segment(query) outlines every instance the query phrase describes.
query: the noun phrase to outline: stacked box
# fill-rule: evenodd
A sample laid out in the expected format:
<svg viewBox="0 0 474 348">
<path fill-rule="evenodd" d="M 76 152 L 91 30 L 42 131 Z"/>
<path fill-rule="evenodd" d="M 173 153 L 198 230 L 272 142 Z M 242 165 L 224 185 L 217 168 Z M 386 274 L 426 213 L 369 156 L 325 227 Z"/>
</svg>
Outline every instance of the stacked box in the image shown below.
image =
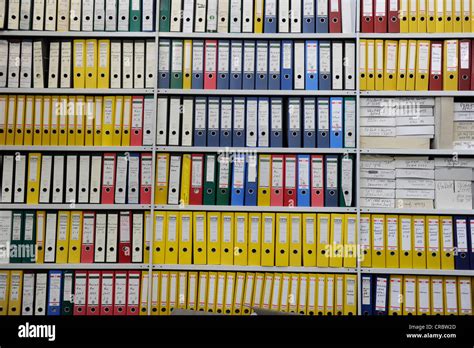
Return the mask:
<svg viewBox="0 0 474 348">
<path fill-rule="evenodd" d="M 453 148 L 458 149 L 474 149 L 474 102 L 454 102 L 453 132 Z"/>
<path fill-rule="evenodd" d="M 360 124 L 361 148 L 430 148 L 430 139 L 434 139 L 435 129 L 435 117 L 434 111 L 435 99 L 430 97 L 425 98 L 362 98 L 360 110 Z"/>
</svg>

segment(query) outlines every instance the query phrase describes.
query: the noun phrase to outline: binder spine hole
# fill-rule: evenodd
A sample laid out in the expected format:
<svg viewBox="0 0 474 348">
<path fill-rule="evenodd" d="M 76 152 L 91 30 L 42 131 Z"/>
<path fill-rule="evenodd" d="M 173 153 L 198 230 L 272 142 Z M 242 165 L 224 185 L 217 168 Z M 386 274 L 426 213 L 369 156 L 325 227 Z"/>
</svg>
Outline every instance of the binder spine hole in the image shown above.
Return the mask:
<svg viewBox="0 0 474 348">
<path fill-rule="evenodd" d="M 462 19 L 460 17 L 456 17 L 456 21 L 458 22 Z"/>
<path fill-rule="evenodd" d="M 379 252 L 378 250 L 376 254 L 378 255 L 376 256 L 378 256 L 382 255 L 381 254 L 380 250 Z"/>
<path fill-rule="evenodd" d="M 451 17 L 449 16 L 445 19 L 447 19 L 447 21 L 451 21 Z"/>
<path fill-rule="evenodd" d="M 442 17 L 438 17 L 438 21 L 441 22 L 442 21 Z"/>
<path fill-rule="evenodd" d="M 469 21 L 469 17 L 467 15 L 464 19 L 465 21 Z"/>
</svg>

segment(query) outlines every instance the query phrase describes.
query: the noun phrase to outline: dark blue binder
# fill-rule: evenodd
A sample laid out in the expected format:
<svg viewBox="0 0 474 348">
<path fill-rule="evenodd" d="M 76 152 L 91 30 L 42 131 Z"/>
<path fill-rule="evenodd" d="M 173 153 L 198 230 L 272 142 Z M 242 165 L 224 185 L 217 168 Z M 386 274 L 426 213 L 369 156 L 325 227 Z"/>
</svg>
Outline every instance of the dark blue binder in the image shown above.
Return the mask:
<svg viewBox="0 0 474 348">
<path fill-rule="evenodd" d="M 252 41 L 246 40 L 243 45 L 243 62 L 242 66 L 243 76 L 242 88 L 245 89 L 251 89 L 251 90 L 255 89 L 255 84 L 256 56 L 256 42 Z"/>
<path fill-rule="evenodd" d="M 338 207 L 338 195 L 339 187 L 339 170 L 338 155 L 325 155 L 325 164 L 324 168 L 325 178 L 325 192 L 324 196 L 325 202 L 324 207 Z"/>
<path fill-rule="evenodd" d="M 195 103 L 194 118 L 194 146 L 206 146 L 207 142 L 207 97 L 196 97 Z"/>
<path fill-rule="evenodd" d="M 329 24 L 328 15 L 329 11 L 328 6 L 328 1 L 318 1 L 316 6 L 322 5 L 326 8 L 322 9 L 318 8 L 316 10 L 316 32 L 319 33 L 328 33 L 329 31 Z"/>
<path fill-rule="evenodd" d="M 287 137 L 288 147 L 299 148 L 301 147 L 301 98 L 289 98 L 288 103 L 287 126 Z"/>
<path fill-rule="evenodd" d="M 282 98 L 271 98 L 270 101 L 270 147 L 283 147 L 283 102 Z"/>
<path fill-rule="evenodd" d="M 266 7 L 265 11 L 264 20 L 264 33 L 276 33 L 277 31 L 277 21 L 276 12 L 278 8 L 277 7 L 273 7 L 273 8 L 274 13 L 269 13 L 269 10 L 272 9 L 271 7 Z"/>
<path fill-rule="evenodd" d="M 319 69 L 318 68 L 319 74 L 319 90 L 331 90 L 331 63 L 332 65 L 331 56 L 331 41 L 319 41 L 318 59 Z"/>
<path fill-rule="evenodd" d="M 289 40 L 282 40 L 281 57 L 281 90 L 293 90 L 293 41 Z"/>
<path fill-rule="evenodd" d="M 217 89 L 223 90 L 224 89 L 229 89 L 230 85 L 229 76 L 230 46 L 229 40 L 219 40 L 218 43 L 218 66 L 217 85 Z"/>
<path fill-rule="evenodd" d="M 305 1 L 304 0 L 305 5 L 303 11 L 303 33 L 315 33 L 315 15 L 316 3 L 315 5 L 316 0 L 309 0 Z"/>
<path fill-rule="evenodd" d="M 316 146 L 316 100 L 313 98 L 304 98 L 303 101 L 303 147 L 308 148 L 315 148 Z"/>
<path fill-rule="evenodd" d="M 454 231 L 455 265 L 455 269 L 459 269 L 464 270 L 470 269 L 469 247 L 470 233 L 467 216 L 454 216 L 453 221 Z"/>
<path fill-rule="evenodd" d="M 372 286 L 372 275 L 368 274 L 363 274 L 361 277 L 361 281 L 362 283 L 361 287 L 362 291 L 362 300 L 361 307 L 362 315 L 373 315 L 373 309 Z"/>
<path fill-rule="evenodd" d="M 234 153 L 232 172 L 231 198 L 231 206 L 244 206 L 245 190 L 245 174 L 246 164 L 245 155 L 235 154 Z"/>
<path fill-rule="evenodd" d="M 231 40 L 231 49 L 230 72 L 230 89 L 242 89 L 242 83 L 243 61 L 243 56 L 242 41 L 238 40 Z"/>
<path fill-rule="evenodd" d="M 246 101 L 244 97 L 233 97 L 233 126 L 232 147 L 245 147 L 245 131 L 246 105 Z"/>
<path fill-rule="evenodd" d="M 329 123 L 329 97 L 321 97 L 317 99 L 317 109 L 316 113 L 317 125 L 317 148 L 330 148 Z"/>
<path fill-rule="evenodd" d="M 47 314 L 49 316 L 59 316 L 61 313 L 61 303 L 62 301 L 61 297 L 63 284 L 62 279 L 62 271 L 56 270 L 50 270 L 48 277 L 48 291 Z M 52 286 L 59 287 L 59 289 L 55 289 L 52 292 Z M 58 298 L 53 298 L 54 295 L 58 295 Z"/>
<path fill-rule="evenodd" d="M 220 112 L 220 133 L 219 146 L 224 147 L 232 147 L 232 131 L 233 101 L 231 97 L 221 97 Z"/>
<path fill-rule="evenodd" d="M 192 59 L 193 57 L 192 72 L 192 89 L 203 89 L 204 81 L 204 73 L 203 69 L 204 59 L 204 40 L 193 40 Z M 200 64 L 196 64 L 198 61 Z"/>
<path fill-rule="evenodd" d="M 219 124 L 220 118 L 219 113 L 220 115 L 220 102 L 219 97 L 208 97 L 207 116 L 208 114 L 207 121 L 207 146 L 211 146 L 218 147 L 219 145 L 219 133 L 220 129 Z"/>
<path fill-rule="evenodd" d="M 269 41 L 269 52 L 268 85 L 268 89 L 273 90 L 280 90 L 281 78 L 280 74 L 281 74 L 280 68 L 281 64 L 281 46 L 280 41 Z"/>
<path fill-rule="evenodd" d="M 255 63 L 256 68 L 255 77 L 256 75 L 255 82 L 255 89 L 260 90 L 264 90 L 268 89 L 268 61 L 269 57 L 268 52 L 268 41 L 257 41 L 256 56 L 256 65 Z"/>
</svg>

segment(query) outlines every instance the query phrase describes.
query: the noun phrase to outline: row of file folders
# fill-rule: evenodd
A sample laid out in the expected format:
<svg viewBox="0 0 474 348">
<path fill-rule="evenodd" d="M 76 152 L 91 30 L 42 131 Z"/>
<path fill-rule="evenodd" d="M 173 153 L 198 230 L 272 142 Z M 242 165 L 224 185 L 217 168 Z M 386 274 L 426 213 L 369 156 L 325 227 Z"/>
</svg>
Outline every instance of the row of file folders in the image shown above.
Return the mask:
<svg viewBox="0 0 474 348">
<path fill-rule="evenodd" d="M 360 241 L 360 259 L 361 267 L 383 268 L 434 269 L 474 269 L 474 251 L 472 242 L 474 235 L 474 218 L 467 216 L 450 216 L 396 215 L 362 214 L 359 227 Z"/>
<path fill-rule="evenodd" d="M 423 40 L 368 40 L 362 39 L 360 43 L 360 58 L 359 65 L 360 89 L 365 90 L 474 90 L 474 81 L 472 74 L 474 63 L 474 45 L 470 39 L 437 41 Z"/>
<path fill-rule="evenodd" d="M 156 118 L 155 105 L 153 96 L 59 96 L 25 95 L 0 95 L 0 145 L 9 145 L 96 146 L 132 146 L 153 145 L 153 128 Z"/>
<path fill-rule="evenodd" d="M 282 312 L 297 313 L 301 315 L 357 315 L 357 276 L 352 274 L 265 273 L 219 272 L 152 271 L 150 279 L 150 273 L 138 271 L 66 271 L 52 270 L 48 272 L 0 271 L 0 289 L 4 295 L 0 300 L 0 315 L 147 315 L 149 308 L 151 315 L 168 315 L 178 308 L 196 311 L 230 315 L 250 315 L 254 308 L 270 309 Z M 152 307 L 147 308 L 149 299 Z"/>
<path fill-rule="evenodd" d="M 236 89 L 279 90 L 355 90 L 355 58 L 356 46 L 354 41 L 337 41 L 309 40 L 305 41 L 279 40 L 272 41 L 266 40 L 178 40 L 160 39 L 159 44 L 158 84 L 160 88 L 189 89 Z"/>
<path fill-rule="evenodd" d="M 0 9 L 0 29 L 20 30 L 55 31 L 65 32 L 70 31 L 129 31 L 134 32 L 154 30 L 154 8 L 155 0 L 123 0 L 119 1 L 113 0 L 56 0 L 52 1 L 38 0 L 33 1 L 27 0 L 4 0 Z"/>
<path fill-rule="evenodd" d="M 363 274 L 361 278 L 362 288 L 362 315 L 473 315 L 473 277 L 431 276 L 397 275 L 375 275 Z"/>
<path fill-rule="evenodd" d="M 181 32 L 190 33 L 195 32 L 242 33 L 302 33 L 355 33 L 356 0 L 298 0 L 294 1 L 286 0 L 209 0 L 206 5 L 206 0 L 184 0 L 167 0 L 160 3 L 160 14 L 159 31 L 164 32 Z"/>
<path fill-rule="evenodd" d="M 157 155 L 155 197 L 156 204 L 276 206 L 308 206 L 348 207 L 354 204 L 354 157 L 333 155 L 276 155 L 228 154 L 224 155 L 210 154 L 173 154 L 161 153 Z M 52 203 L 150 204 L 152 187 L 152 153 L 107 153 L 99 155 L 46 155 L 38 153 L 20 154 L 2 156 L 1 203 L 25 203 L 29 204 Z"/>
<path fill-rule="evenodd" d="M 320 148 L 354 148 L 356 140 L 356 102 L 354 97 L 285 98 L 251 97 L 158 97 L 158 107 L 156 145 L 179 146 L 261 147 Z"/>
<path fill-rule="evenodd" d="M 119 146 L 153 146 L 153 127 L 156 119 L 157 126 L 156 145 L 175 146 L 266 147 L 345 148 L 355 148 L 356 130 L 356 105 L 354 97 L 285 98 L 273 97 L 158 97 L 156 116 L 153 96 L 58 96 L 26 95 L 0 95 L 0 145 Z"/>
<path fill-rule="evenodd" d="M 0 40 L 0 87 L 19 88 L 153 88 L 156 74 L 155 44 L 154 40 L 99 40 L 95 39 L 64 41 L 54 41 L 23 39 L 10 39 L 8 40 Z"/>
<path fill-rule="evenodd" d="M 174 205 L 185 204 L 198 205 L 273 206 L 323 207 L 351 207 L 354 203 L 354 157 L 349 155 L 277 155 L 229 153 L 217 154 L 174 154 L 158 153 L 157 160 L 155 203 Z"/>
<path fill-rule="evenodd" d="M 399 0 L 389 2 L 374 0 L 361 0 L 361 32 L 368 33 L 384 33 L 388 32 L 393 33 L 417 33 L 474 32 L 474 21 L 471 20 L 474 15 L 474 2 L 470 0 Z"/>
<path fill-rule="evenodd" d="M 10 255 L 1 259 L 2 263 L 120 263 L 147 263 L 151 254 L 153 264 L 184 264 L 235 265 L 329 267 L 356 267 L 357 245 L 357 218 L 356 214 L 242 213 L 225 212 L 155 211 L 152 217 L 150 212 L 122 212 L 106 213 L 86 211 L 0 211 L 0 236 L 3 244 L 11 247 L 1 255 Z"/>
<path fill-rule="evenodd" d="M 29 204 L 48 203 L 89 203 L 116 204 L 123 203 L 150 204 L 152 187 L 152 153 L 119 153 L 109 153 L 93 155 L 67 155 L 45 155 L 38 153 L 31 153 L 24 155 L 18 153 L 14 155 L 5 155 L 0 158 L 2 169 L 1 185 L 2 189 L 1 203 L 25 203 Z"/>
</svg>

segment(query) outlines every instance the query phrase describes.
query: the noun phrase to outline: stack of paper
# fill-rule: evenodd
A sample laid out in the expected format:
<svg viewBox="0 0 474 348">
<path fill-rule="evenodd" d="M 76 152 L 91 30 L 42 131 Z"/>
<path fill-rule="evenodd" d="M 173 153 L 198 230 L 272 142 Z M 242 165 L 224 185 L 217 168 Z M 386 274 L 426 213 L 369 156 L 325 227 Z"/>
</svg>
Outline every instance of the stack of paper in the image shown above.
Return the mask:
<svg viewBox="0 0 474 348">
<path fill-rule="evenodd" d="M 474 149 L 474 102 L 454 102 L 454 115 L 453 119 L 454 123 L 453 132 L 453 148 L 458 149 Z"/>
<path fill-rule="evenodd" d="M 430 148 L 430 141 L 434 136 L 434 126 L 435 122 L 434 113 L 434 98 L 363 98 L 361 101 L 360 115 L 361 129 L 361 146 L 367 148 Z"/>
<path fill-rule="evenodd" d="M 468 158 L 456 159 L 448 158 L 435 158 L 436 201 L 436 209 L 473 209 L 473 198 L 474 164 L 474 158 Z"/>
<path fill-rule="evenodd" d="M 393 156 L 365 156 L 361 159 L 360 180 L 360 187 L 361 207 L 370 207 L 393 208 L 395 207 L 395 162 Z"/>
<path fill-rule="evenodd" d="M 397 207 L 402 208 L 431 209 L 434 207 L 433 202 L 435 195 L 434 168 L 434 161 L 427 158 L 429 157 L 395 157 L 396 177 L 396 191 Z"/>
</svg>

